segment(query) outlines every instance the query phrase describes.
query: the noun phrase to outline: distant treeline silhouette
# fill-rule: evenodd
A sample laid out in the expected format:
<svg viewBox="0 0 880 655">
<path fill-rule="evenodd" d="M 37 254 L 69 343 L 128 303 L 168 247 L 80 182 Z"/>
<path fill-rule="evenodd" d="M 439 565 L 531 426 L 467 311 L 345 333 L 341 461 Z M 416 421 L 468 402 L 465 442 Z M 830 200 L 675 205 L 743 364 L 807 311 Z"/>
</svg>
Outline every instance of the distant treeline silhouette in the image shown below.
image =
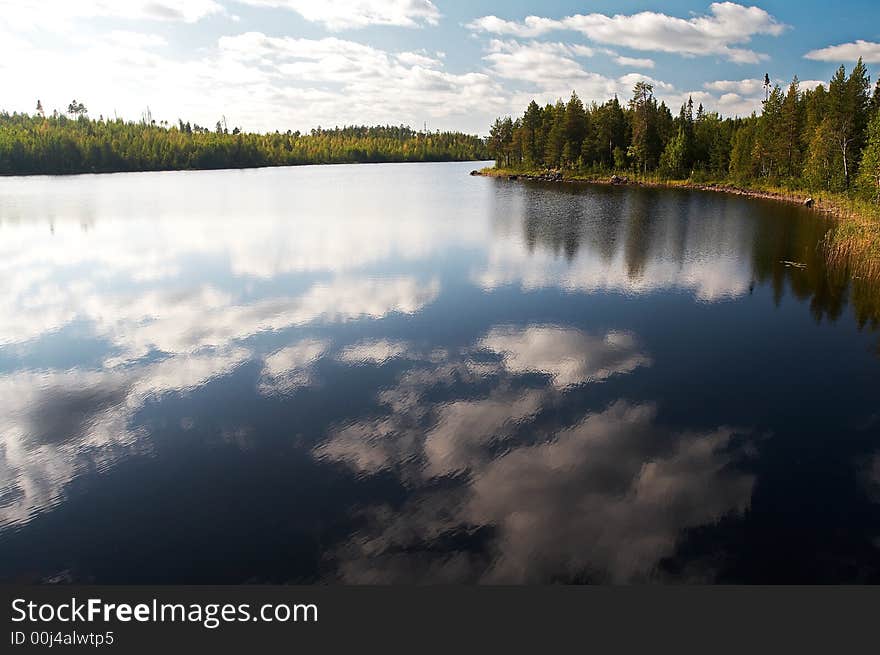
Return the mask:
<svg viewBox="0 0 880 655">
<path fill-rule="evenodd" d="M 56 112 L 46 116 L 39 100 L 34 114 L 0 112 L 0 174 L 58 174 L 69 173 L 233 168 L 310 164 L 479 160 L 488 158 L 485 141 L 477 136 L 454 132 L 419 132 L 405 126 L 357 126 L 301 132 L 246 133 L 235 127 L 230 131 L 221 120 L 211 129 L 180 120 L 174 125 L 153 121 L 147 116 L 139 122 L 126 122 L 121 119 L 89 118 L 84 104 L 75 100 L 68 105 L 67 115 Z"/>
<path fill-rule="evenodd" d="M 688 101 L 675 117 L 665 103 L 657 103 L 651 83 L 637 82 L 632 98 L 625 107 L 616 97 L 604 103 L 585 106 L 574 92 L 568 102 L 561 101 L 541 107 L 533 100 L 520 118 L 498 118 L 490 130 L 489 148 L 498 168 L 518 170 L 556 169 L 586 175 L 608 171 L 629 171 L 671 180 L 727 180 L 740 184 L 778 185 L 794 189 L 849 193 L 880 204 L 880 81 L 872 90 L 866 66 L 859 60 L 848 76 L 842 65 L 828 85 L 802 91 L 796 76 L 784 91 L 764 76 L 765 98 L 761 113 L 742 118 L 724 118 Z"/>
</svg>

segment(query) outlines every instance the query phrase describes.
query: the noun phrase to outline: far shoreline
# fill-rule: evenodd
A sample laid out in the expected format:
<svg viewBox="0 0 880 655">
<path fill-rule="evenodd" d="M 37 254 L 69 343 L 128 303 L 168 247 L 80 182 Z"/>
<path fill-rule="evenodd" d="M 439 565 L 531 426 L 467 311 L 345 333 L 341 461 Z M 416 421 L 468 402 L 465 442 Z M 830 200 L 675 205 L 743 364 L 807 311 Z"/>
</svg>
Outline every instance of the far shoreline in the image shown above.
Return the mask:
<svg viewBox="0 0 880 655">
<path fill-rule="evenodd" d="M 162 168 L 148 169 L 93 171 L 58 172 L 22 172 L 0 173 L 0 179 L 4 179 L 20 177 L 25 178 L 41 177 L 54 178 L 64 178 L 94 175 L 107 175 L 153 173 L 179 173 L 221 171 L 247 171 L 268 169 L 316 167 L 349 165 L 354 166 L 388 164 L 421 164 L 454 163 L 462 164 L 469 163 L 483 163 L 489 160 L 479 159 L 435 159 L 428 160 L 367 161 L 355 162 L 346 161 L 332 162 L 313 162 L 297 164 L 271 164 L 255 166 L 221 167 Z"/>
</svg>

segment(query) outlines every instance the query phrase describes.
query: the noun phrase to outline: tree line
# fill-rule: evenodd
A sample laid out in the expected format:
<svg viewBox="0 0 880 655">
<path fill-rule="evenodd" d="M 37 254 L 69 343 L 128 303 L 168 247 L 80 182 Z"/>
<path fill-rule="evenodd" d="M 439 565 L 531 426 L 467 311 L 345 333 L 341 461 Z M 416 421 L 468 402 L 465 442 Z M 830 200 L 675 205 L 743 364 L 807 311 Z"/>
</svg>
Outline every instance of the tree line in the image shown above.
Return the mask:
<svg viewBox="0 0 880 655">
<path fill-rule="evenodd" d="M 68 173 L 232 168 L 309 164 L 480 160 L 487 158 L 486 142 L 479 137 L 458 132 L 416 131 L 406 126 L 353 126 L 330 129 L 316 128 L 307 133 L 296 132 L 248 133 L 235 126 L 230 131 L 223 119 L 213 129 L 181 120 L 174 124 L 154 121 L 147 112 L 139 122 L 103 118 L 90 119 L 85 104 L 74 99 L 64 113 L 46 114 L 39 100 L 35 114 L 0 112 L 0 174 L 59 174 Z"/>
<path fill-rule="evenodd" d="M 498 118 L 490 129 L 489 153 L 498 168 L 525 170 L 553 169 L 586 175 L 628 171 L 669 179 L 689 179 L 693 181 L 728 181 L 743 185 L 762 184 L 814 191 L 847 192 L 880 203 L 880 79 L 872 90 L 866 65 L 860 59 L 849 74 L 842 65 L 828 84 L 802 90 L 796 76 L 784 90 L 765 76 L 765 96 L 760 114 L 731 118 L 696 107 L 690 98 L 675 116 L 667 105 L 654 97 L 652 84 L 640 80 L 634 87 L 633 96 L 625 106 L 615 97 L 602 104 L 585 105 L 573 91 L 570 99 L 541 107 L 533 100 L 520 118 Z"/>
</svg>

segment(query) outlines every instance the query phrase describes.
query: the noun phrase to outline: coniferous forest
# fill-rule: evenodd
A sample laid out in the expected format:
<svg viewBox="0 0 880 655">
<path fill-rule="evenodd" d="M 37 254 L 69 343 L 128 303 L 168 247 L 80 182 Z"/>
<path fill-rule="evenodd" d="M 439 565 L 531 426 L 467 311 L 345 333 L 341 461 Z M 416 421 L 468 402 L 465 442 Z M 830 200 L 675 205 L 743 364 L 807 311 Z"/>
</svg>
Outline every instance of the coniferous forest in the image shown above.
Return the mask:
<svg viewBox="0 0 880 655">
<path fill-rule="evenodd" d="M 148 115 L 138 122 L 126 122 L 121 119 L 89 118 L 85 104 L 74 100 L 63 113 L 46 114 L 38 100 L 35 114 L 0 113 L 0 174 L 52 174 L 98 172 L 236 168 L 308 164 L 387 162 L 454 161 L 487 159 L 485 141 L 476 136 L 455 132 L 418 132 L 404 126 L 354 126 L 330 129 L 315 128 L 308 133 L 293 132 L 247 133 L 236 127 L 230 129 L 221 120 L 211 129 L 180 120 L 175 124 L 154 121 Z"/>
<path fill-rule="evenodd" d="M 575 176 L 624 171 L 661 180 L 722 181 L 747 186 L 772 186 L 816 192 L 842 193 L 880 204 L 880 81 L 872 88 L 866 65 L 860 60 L 848 74 L 842 65 L 828 85 L 802 90 L 796 77 L 784 89 L 765 78 L 765 97 L 760 114 L 730 119 L 688 101 L 675 115 L 665 103 L 656 101 L 651 83 L 637 82 L 631 99 L 624 105 L 616 97 L 604 103 L 585 106 L 574 92 L 570 99 L 541 107 L 532 100 L 520 119 L 498 118 L 490 130 L 489 151 L 499 169 L 530 170 L 555 169 Z"/>
</svg>

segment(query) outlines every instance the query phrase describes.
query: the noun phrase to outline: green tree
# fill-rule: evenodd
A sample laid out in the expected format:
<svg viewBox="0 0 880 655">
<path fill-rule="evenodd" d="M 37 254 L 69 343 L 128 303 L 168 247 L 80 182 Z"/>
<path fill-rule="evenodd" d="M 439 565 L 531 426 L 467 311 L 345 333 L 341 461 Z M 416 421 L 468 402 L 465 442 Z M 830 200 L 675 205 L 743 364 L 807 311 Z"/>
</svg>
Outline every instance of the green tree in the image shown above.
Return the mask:
<svg viewBox="0 0 880 655">
<path fill-rule="evenodd" d="M 563 157 L 566 163 L 570 164 L 580 157 L 582 147 L 587 131 L 587 116 L 583 105 L 577 94 L 573 91 L 570 99 L 566 106 L 564 115 L 565 147 L 565 153 Z"/>
<path fill-rule="evenodd" d="M 755 148 L 755 136 L 757 125 L 757 117 L 753 114 L 751 118 L 746 120 L 734 134 L 731 142 L 730 165 L 730 173 L 734 180 L 740 183 L 744 183 L 756 176 L 756 170 L 753 157 L 753 152 Z"/>
<path fill-rule="evenodd" d="M 880 111 L 874 113 L 868 128 L 867 144 L 863 152 L 859 169 L 857 184 L 861 192 L 875 203 L 880 203 Z"/>
<path fill-rule="evenodd" d="M 840 66 L 829 84 L 829 102 L 828 111 L 829 125 L 833 141 L 840 154 L 839 160 L 843 170 L 844 187 L 848 187 L 853 170 L 854 154 L 861 149 L 867 124 L 869 103 L 868 93 L 870 86 L 866 68 L 861 57 L 848 78 L 844 66 Z"/>
<path fill-rule="evenodd" d="M 512 143 L 512 134 L 513 124 L 511 118 L 507 117 L 503 119 L 498 118 L 490 129 L 490 135 L 488 144 L 490 156 L 494 158 L 498 167 L 509 167 L 511 162 L 510 159 L 510 146 Z"/>
<path fill-rule="evenodd" d="M 845 180 L 843 176 L 843 169 L 839 164 L 841 156 L 838 143 L 839 133 L 831 118 L 826 118 L 818 126 L 809 142 L 807 158 L 804 171 L 804 178 L 809 188 L 819 190 L 839 190 L 845 187 Z"/>
<path fill-rule="evenodd" d="M 656 166 L 660 145 L 656 121 L 656 101 L 653 96 L 653 85 L 644 81 L 640 81 L 635 84 L 629 110 L 633 113 L 631 142 L 628 151 L 628 155 L 642 172 L 646 172 Z"/>
<path fill-rule="evenodd" d="M 545 113 L 545 128 L 547 135 L 545 146 L 544 161 L 545 165 L 550 167 L 557 168 L 561 165 L 562 161 L 563 152 L 566 142 L 566 118 L 565 120 L 566 109 L 565 105 L 560 98 L 556 104 Z"/>
<path fill-rule="evenodd" d="M 543 139 L 541 135 L 541 129 L 543 120 L 542 110 L 533 99 L 529 104 L 523 116 L 522 122 L 523 138 L 522 136 L 523 150 L 523 157 L 527 166 L 532 167 L 542 164 L 543 146 Z"/>
<path fill-rule="evenodd" d="M 786 177 L 790 179 L 798 177 L 801 167 L 801 154 L 800 141 L 801 137 L 803 108 L 802 106 L 798 79 L 796 75 L 791 82 L 781 107 L 780 125 L 785 149 L 785 162 L 783 172 Z"/>
<path fill-rule="evenodd" d="M 87 113 L 87 109 L 83 103 L 78 101 L 75 99 L 68 105 L 67 112 L 68 113 L 77 118 L 84 117 Z"/>
<path fill-rule="evenodd" d="M 779 87 L 775 85 L 767 96 L 767 100 L 763 104 L 763 109 L 756 128 L 753 156 L 761 177 L 778 178 L 785 158 L 786 145 L 782 129 L 782 121 L 784 97 Z"/>
<path fill-rule="evenodd" d="M 684 126 L 681 126 L 677 135 L 668 142 L 661 156 L 659 166 L 659 172 L 663 177 L 676 179 L 686 177 L 688 140 Z"/>
</svg>

